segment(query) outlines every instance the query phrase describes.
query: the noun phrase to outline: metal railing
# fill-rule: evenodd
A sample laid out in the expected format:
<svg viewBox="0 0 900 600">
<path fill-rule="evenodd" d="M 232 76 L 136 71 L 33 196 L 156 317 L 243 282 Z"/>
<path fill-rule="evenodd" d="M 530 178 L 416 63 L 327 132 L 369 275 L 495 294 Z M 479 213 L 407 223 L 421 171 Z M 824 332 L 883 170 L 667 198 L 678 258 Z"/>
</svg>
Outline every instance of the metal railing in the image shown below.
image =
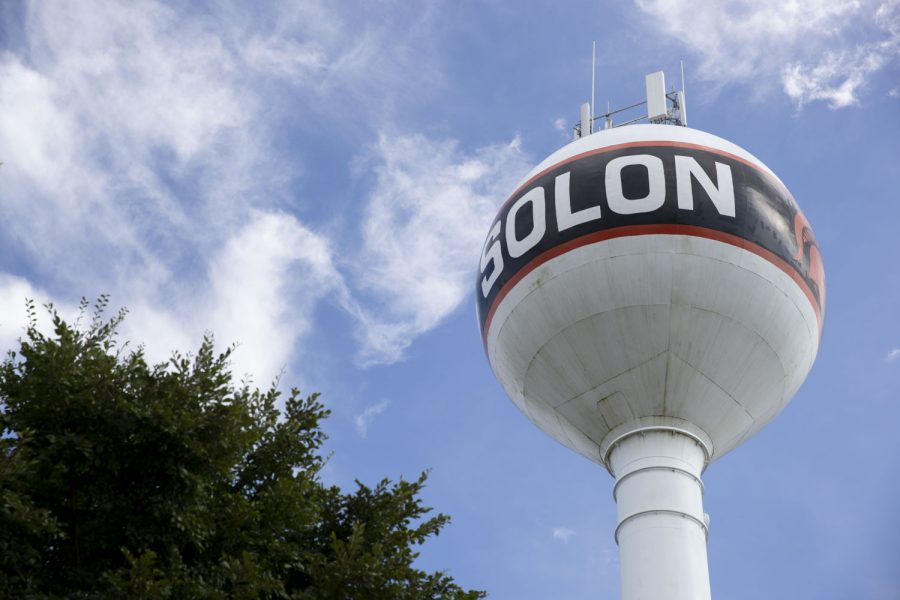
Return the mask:
<svg viewBox="0 0 900 600">
<path fill-rule="evenodd" d="M 646 100 L 615 110 L 596 116 L 591 119 L 591 133 L 601 130 L 597 126 L 600 122 L 604 123 L 602 129 L 610 129 L 637 123 L 644 121 L 682 126 L 686 126 L 684 121 L 682 93 L 674 90 L 666 94 L 666 98 L 672 103 L 665 117 L 650 120 L 646 113 L 640 116 L 618 123 L 614 123 L 613 116 L 644 106 L 648 104 Z M 580 121 L 573 128 L 574 139 L 583 138 Z"/>
</svg>

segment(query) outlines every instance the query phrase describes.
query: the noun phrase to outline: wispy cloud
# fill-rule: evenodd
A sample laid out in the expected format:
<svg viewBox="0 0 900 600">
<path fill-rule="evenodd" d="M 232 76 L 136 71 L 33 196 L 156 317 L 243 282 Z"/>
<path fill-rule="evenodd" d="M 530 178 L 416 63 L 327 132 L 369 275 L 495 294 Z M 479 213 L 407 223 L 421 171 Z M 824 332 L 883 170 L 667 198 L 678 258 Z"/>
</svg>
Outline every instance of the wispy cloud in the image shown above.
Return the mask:
<svg viewBox="0 0 900 600">
<path fill-rule="evenodd" d="M 376 404 L 368 407 L 361 413 L 357 414 L 354 419 L 354 423 L 358 433 L 361 437 L 366 438 L 368 433 L 369 428 L 377 416 L 381 414 L 387 409 L 390 404 L 390 400 L 384 399 Z"/>
<path fill-rule="evenodd" d="M 260 377 L 274 378 L 277 374 L 272 368 L 285 368 L 299 341 L 310 331 L 317 302 L 343 285 L 343 279 L 332 264 L 332 253 L 328 240 L 306 227 L 294 217 L 284 213 L 260 213 L 252 216 L 248 224 L 236 232 L 212 259 L 210 270 L 209 316 L 212 328 L 223 340 L 236 339 L 241 343 L 235 356 L 236 374 L 255 374 Z"/>
<path fill-rule="evenodd" d="M 39 328 L 47 329 L 50 325 L 49 316 L 43 305 L 53 302 L 53 298 L 46 290 L 34 285 L 23 278 L 0 273 L 0 353 L 14 347 L 17 340 L 24 335 L 28 324 L 28 316 L 26 312 L 26 299 L 33 300 L 37 307 L 36 317 Z M 54 308 L 63 316 L 68 319 L 76 319 L 78 310 L 76 305 L 67 303 L 54 303 Z"/>
<path fill-rule="evenodd" d="M 552 538 L 566 542 L 576 533 L 573 529 L 565 527 L 557 527 L 552 529 Z"/>
<path fill-rule="evenodd" d="M 16 149 L 4 157 L 4 237 L 37 278 L 48 282 L 51 291 L 110 292 L 117 303 L 166 307 L 153 311 L 159 324 L 188 317 L 166 328 L 202 333 L 205 311 L 187 309 L 201 297 L 211 260 L 246 221 L 249 210 L 273 192 L 280 165 L 270 160 L 258 96 L 248 93 L 239 55 L 228 46 L 227 32 L 209 30 L 202 19 L 191 19 L 155 1 L 130 3 L 85 2 L 52 8 L 36 2 L 27 12 L 27 51 L 5 53 L 0 61 L 0 147 Z M 153 346 L 157 329 L 148 328 L 148 345 Z"/>
<path fill-rule="evenodd" d="M 360 361 L 364 364 L 389 363 L 399 360 L 414 338 L 432 329 L 460 305 L 472 286 L 478 253 L 489 223 L 499 205 L 530 165 L 517 139 L 505 144 L 487 146 L 470 153 L 462 151 L 455 140 L 432 140 L 421 135 L 407 136 L 382 135 L 369 158 L 376 164 L 377 181 L 366 207 L 362 233 L 363 248 L 355 275 L 361 289 L 383 305 L 377 316 L 364 319 L 360 331 L 361 344 Z"/>
<path fill-rule="evenodd" d="M 724 84 L 729 82 L 752 83 L 757 90 L 779 86 L 799 107 L 816 100 L 824 101 L 834 109 L 857 104 L 860 92 L 875 73 L 895 63 L 900 53 L 900 3 L 896 0 L 809 0 L 785 2 L 781 0 L 727 0 L 711 3 L 694 0 L 635 0 L 636 5 L 649 16 L 656 27 L 694 52 L 700 59 L 700 64 L 692 70 L 695 76 Z"/>
<path fill-rule="evenodd" d="M 889 363 L 894 361 L 900 358 L 900 348 L 894 348 L 887 353 L 884 358 L 884 361 Z"/>
<path fill-rule="evenodd" d="M 289 98 L 307 111 L 330 113 L 340 100 L 380 97 L 384 106 L 424 79 L 439 77 L 410 43 L 430 33 L 431 3 L 390 25 L 369 23 L 352 7 L 315 0 L 303 0 L 261 10 L 227 2 L 218 6 L 216 18 L 191 13 L 192 7 L 145 0 L 124 4 L 89 0 L 64 6 L 30 5 L 19 45 L 0 55 L 0 147 L 11 150 L 3 156 L 4 199 L 0 206 L 5 231 L 0 248 L 28 266 L 29 280 L 4 276 L 3 295 L 18 305 L 31 293 L 65 301 L 67 293 L 112 293 L 115 302 L 132 308 L 125 333 L 146 343 L 149 355 L 160 358 L 172 348 L 191 348 L 206 329 L 214 331 L 222 343 L 238 342 L 234 370 L 267 381 L 296 356 L 321 300 L 328 297 L 361 324 L 363 354 L 380 362 L 396 360 L 415 336 L 431 328 L 459 303 L 461 271 L 471 267 L 483 219 L 472 233 L 472 206 L 491 203 L 486 188 L 505 151 L 485 149 L 467 157 L 448 144 L 421 139 L 420 148 L 433 148 L 431 166 L 450 169 L 423 193 L 447 186 L 435 208 L 413 190 L 404 196 L 415 200 L 391 207 L 392 174 L 407 168 L 417 150 L 406 146 L 406 158 L 390 153 L 403 145 L 403 136 L 378 145 L 384 171 L 370 198 L 365 247 L 355 273 L 333 263 L 331 230 L 285 212 L 283 206 L 309 203 L 293 186 L 292 174 L 305 166 L 287 163 L 274 149 L 276 134 L 293 112 L 271 110 L 278 98 Z M 425 302 L 420 288 L 406 304 L 398 286 L 414 283 L 397 275 L 404 250 L 427 254 L 413 268 L 441 267 L 428 277 L 436 295 Z M 386 116 L 375 114 L 370 122 L 354 122 L 355 148 L 372 137 Z M 391 226 L 411 237 L 395 246 L 379 245 Z M 448 204 L 473 190 L 476 199 L 461 199 L 462 214 L 454 221 Z M 429 255 L 428 241 L 441 242 L 447 261 Z M 438 229 L 461 225 L 461 243 Z M 346 277 L 358 280 L 356 297 L 349 290 Z M 410 174 L 426 183 L 426 167 Z M 6 337 L 19 326 L 12 323 L 0 333 Z M 30 281 L 46 283 L 39 290 Z"/>
</svg>

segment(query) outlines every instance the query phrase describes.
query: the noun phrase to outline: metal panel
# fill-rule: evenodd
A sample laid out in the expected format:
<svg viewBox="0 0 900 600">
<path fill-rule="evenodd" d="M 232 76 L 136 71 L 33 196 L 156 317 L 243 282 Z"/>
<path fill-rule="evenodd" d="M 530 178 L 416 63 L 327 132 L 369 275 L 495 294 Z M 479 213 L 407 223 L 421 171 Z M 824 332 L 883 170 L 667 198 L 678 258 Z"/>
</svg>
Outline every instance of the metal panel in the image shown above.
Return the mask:
<svg viewBox="0 0 900 600">
<path fill-rule="evenodd" d="M 665 90 L 664 72 L 658 71 L 647 75 L 645 79 L 646 87 L 648 115 L 648 119 L 652 121 L 663 119 L 668 116 L 667 102 Z"/>
<path fill-rule="evenodd" d="M 592 132 L 592 124 L 591 105 L 588 103 L 582 103 L 580 111 L 580 129 L 582 137 L 590 135 Z"/>
<path fill-rule="evenodd" d="M 714 460 L 735 446 L 734 442 L 754 424 L 753 416 L 748 412 L 724 390 L 718 386 L 695 367 L 680 358 L 675 353 L 670 353 L 667 367 L 666 408 L 667 414 L 674 414 L 696 425 L 709 434 L 713 442 Z"/>
<path fill-rule="evenodd" d="M 707 525 L 702 503 L 702 486 L 699 478 L 705 464 L 703 448 L 690 437 L 665 431 L 648 431 L 622 440 L 612 451 L 611 460 L 617 478 L 616 491 L 618 518 L 616 536 L 619 547 L 622 598 L 631 599 L 709 600 L 711 596 L 707 559 Z"/>
<path fill-rule="evenodd" d="M 666 374 L 666 354 L 661 354 L 620 374 L 601 385 L 561 405 L 558 410 L 563 418 L 574 424 L 599 445 L 612 429 L 635 418 L 647 415 L 660 414 L 664 401 Z"/>
<path fill-rule="evenodd" d="M 619 392 L 636 405 L 629 409 L 635 417 L 663 415 L 694 421 L 713 439 L 717 458 L 777 414 L 802 380 L 814 359 L 818 336 L 815 314 L 795 282 L 772 264 L 744 250 L 712 240 L 663 235 L 617 238 L 614 244 L 598 244 L 596 261 L 585 262 L 590 249 L 584 247 L 553 259 L 521 280 L 498 307 L 487 343 L 489 357 L 500 381 L 520 408 L 527 404 L 524 394 L 551 407 L 560 406 L 564 432 L 553 436 L 564 444 L 589 430 L 597 445 L 604 431 L 616 426 L 626 415 L 614 400 L 595 415 L 598 423 L 584 421 L 585 411 L 563 404 L 592 394 L 594 406 L 602 397 Z M 668 347 L 695 375 L 663 369 L 646 380 L 617 378 L 618 388 L 606 384 Z M 617 290 L 606 289 L 609 281 L 625 281 Z M 726 283 L 710 290 L 710 279 Z M 666 384 L 653 383 L 657 377 L 669 377 Z M 595 461 L 595 452 L 579 450 Z M 665 384 L 665 394 L 652 392 Z M 635 272 L 650 274 L 632 278 Z"/>
</svg>

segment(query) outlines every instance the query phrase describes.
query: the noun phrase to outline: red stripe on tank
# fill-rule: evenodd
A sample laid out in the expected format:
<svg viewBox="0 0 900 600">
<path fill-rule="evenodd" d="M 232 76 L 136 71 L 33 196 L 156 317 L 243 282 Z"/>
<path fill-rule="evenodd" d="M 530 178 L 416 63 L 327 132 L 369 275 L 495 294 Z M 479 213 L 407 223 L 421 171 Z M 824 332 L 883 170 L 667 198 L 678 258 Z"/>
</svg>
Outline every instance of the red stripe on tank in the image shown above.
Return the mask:
<svg viewBox="0 0 900 600">
<path fill-rule="evenodd" d="M 685 235 L 714 240 L 747 250 L 766 260 L 784 272 L 797 284 L 807 297 L 816 315 L 820 336 L 823 325 L 821 311 L 810 287 L 793 267 L 775 254 L 759 245 L 734 235 L 711 229 L 690 225 L 668 224 L 623 226 L 587 234 L 554 247 L 537 256 L 521 268 L 507 281 L 494 299 L 489 309 L 483 329 L 483 342 L 486 349 L 488 333 L 496 309 L 509 292 L 528 274 L 543 264 L 574 249 L 615 238 L 645 235 Z"/>
</svg>

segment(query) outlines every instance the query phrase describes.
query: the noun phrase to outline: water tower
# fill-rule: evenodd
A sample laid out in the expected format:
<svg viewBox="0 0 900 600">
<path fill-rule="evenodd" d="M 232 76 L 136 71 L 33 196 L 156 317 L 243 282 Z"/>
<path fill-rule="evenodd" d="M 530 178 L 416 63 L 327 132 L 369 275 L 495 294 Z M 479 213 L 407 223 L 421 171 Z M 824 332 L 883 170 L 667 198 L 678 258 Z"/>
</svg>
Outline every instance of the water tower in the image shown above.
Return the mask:
<svg viewBox="0 0 900 600">
<path fill-rule="evenodd" d="M 751 437 L 783 409 L 805 379 L 817 353 L 825 306 L 824 268 L 812 229 L 788 189 L 761 160 L 727 140 L 686 126 L 683 91 L 666 93 L 662 72 L 647 76 L 647 113 L 617 126 L 618 110 L 595 118 L 585 103 L 574 141 L 550 155 L 530 172 L 498 211 L 483 246 L 476 285 L 477 311 L 485 348 L 492 369 L 510 398 L 530 420 L 557 441 L 605 467 L 613 476 L 618 515 L 615 539 L 619 547 L 622 597 L 626 600 L 702 600 L 710 598 L 706 548 L 709 520 L 703 509 L 701 475 L 707 465 Z"/>
</svg>

